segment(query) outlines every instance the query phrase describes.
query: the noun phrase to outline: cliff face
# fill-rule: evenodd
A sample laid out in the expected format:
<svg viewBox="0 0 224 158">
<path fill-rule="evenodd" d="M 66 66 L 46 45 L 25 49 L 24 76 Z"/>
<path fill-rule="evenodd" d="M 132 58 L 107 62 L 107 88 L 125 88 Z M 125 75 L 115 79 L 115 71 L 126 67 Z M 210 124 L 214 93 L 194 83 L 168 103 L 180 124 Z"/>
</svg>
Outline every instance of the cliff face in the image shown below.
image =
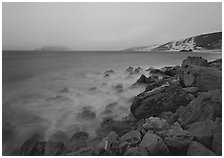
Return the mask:
<svg viewBox="0 0 224 158">
<path fill-rule="evenodd" d="M 222 48 L 222 32 L 217 32 L 213 33 L 205 34 L 189 37 L 185 39 L 176 41 L 171 41 L 161 45 L 153 47 L 149 46 L 150 47 L 144 46 L 146 47 L 138 47 L 131 50 L 136 51 L 190 51 L 194 51 L 213 50 L 217 50 L 217 49 L 221 50 Z"/>
</svg>

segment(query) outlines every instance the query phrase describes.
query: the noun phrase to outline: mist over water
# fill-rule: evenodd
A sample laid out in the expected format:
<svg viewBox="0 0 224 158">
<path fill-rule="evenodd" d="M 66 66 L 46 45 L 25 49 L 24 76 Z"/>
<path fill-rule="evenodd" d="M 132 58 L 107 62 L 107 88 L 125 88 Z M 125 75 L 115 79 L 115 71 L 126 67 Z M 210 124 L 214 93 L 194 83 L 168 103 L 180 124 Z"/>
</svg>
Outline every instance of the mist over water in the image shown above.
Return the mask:
<svg viewBox="0 0 224 158">
<path fill-rule="evenodd" d="M 34 134 L 41 134 L 47 140 L 53 134 L 58 131 L 64 131 L 70 136 L 76 132 L 82 130 L 88 132 L 92 138 L 95 136 L 95 131 L 104 117 L 110 116 L 117 120 L 129 114 L 129 108 L 131 104 L 132 98 L 144 90 L 145 86 L 140 86 L 136 88 L 130 88 L 142 74 L 149 75 L 145 70 L 151 66 L 157 68 L 165 66 L 171 66 L 180 65 L 182 60 L 186 59 L 188 55 L 201 56 L 210 61 L 221 57 L 221 53 L 198 53 L 196 54 L 192 53 L 156 52 L 149 53 L 137 52 L 133 53 L 123 52 L 84 52 L 30 53 L 7 53 L 3 52 L 3 103 L 2 108 L 3 124 L 3 155 L 8 155 L 15 151 L 29 137 Z M 130 66 L 136 68 L 139 66 L 143 69 L 141 73 L 131 75 L 125 71 Z M 109 77 L 105 77 L 105 71 L 113 70 Z"/>
</svg>

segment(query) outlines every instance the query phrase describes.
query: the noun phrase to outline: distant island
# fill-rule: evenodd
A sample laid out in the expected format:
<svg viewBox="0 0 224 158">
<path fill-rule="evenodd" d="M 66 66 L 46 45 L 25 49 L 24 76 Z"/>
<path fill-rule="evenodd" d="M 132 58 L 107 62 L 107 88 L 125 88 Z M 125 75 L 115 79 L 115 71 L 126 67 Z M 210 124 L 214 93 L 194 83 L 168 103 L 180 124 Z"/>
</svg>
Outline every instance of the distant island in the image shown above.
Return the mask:
<svg viewBox="0 0 224 158">
<path fill-rule="evenodd" d="M 67 47 L 63 47 L 53 46 L 46 46 L 48 47 L 43 47 L 35 49 L 34 51 L 70 51 L 71 49 Z"/>
</svg>

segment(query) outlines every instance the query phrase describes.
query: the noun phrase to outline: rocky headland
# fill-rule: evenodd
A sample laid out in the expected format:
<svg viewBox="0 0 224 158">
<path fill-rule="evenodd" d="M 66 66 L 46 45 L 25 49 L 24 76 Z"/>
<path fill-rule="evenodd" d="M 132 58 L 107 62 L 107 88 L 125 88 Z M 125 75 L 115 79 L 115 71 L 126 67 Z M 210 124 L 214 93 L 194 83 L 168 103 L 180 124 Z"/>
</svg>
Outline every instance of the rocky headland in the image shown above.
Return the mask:
<svg viewBox="0 0 224 158">
<path fill-rule="evenodd" d="M 97 136 L 92 139 L 86 131 L 79 131 L 74 133 L 70 139 L 63 131 L 59 131 L 52 135 L 47 141 L 40 135 L 34 135 L 22 144 L 19 150 L 20 155 L 29 156 L 33 155 L 40 156 L 54 156 L 58 155 L 77 156 L 148 156 L 146 155 L 158 156 L 184 155 L 191 156 L 209 156 L 222 155 L 222 59 L 220 59 L 210 62 L 200 57 L 189 57 L 184 60 L 180 66 L 168 67 L 164 67 L 160 69 L 149 68 L 148 71 L 150 75 L 149 77 L 142 75 L 130 88 L 142 85 L 146 86 L 145 91 L 134 97 L 130 106 L 130 114 L 119 121 L 109 117 L 105 118 L 96 132 Z M 84 109 L 85 113 L 79 117 L 95 117 L 94 113 L 89 109 Z M 129 73 L 139 73 L 140 67 L 135 69 L 130 67 L 125 71 Z M 105 73 L 105 77 L 109 77 L 113 70 L 110 70 Z M 115 89 L 122 90 L 120 85 Z"/>
</svg>

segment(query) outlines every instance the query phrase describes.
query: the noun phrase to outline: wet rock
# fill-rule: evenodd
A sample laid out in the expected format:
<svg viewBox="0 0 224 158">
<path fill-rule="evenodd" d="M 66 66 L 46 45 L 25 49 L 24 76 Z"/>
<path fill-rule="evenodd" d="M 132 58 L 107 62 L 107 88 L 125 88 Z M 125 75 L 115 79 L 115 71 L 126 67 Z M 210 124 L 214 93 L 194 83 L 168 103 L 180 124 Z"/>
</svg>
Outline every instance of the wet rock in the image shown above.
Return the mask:
<svg viewBox="0 0 224 158">
<path fill-rule="evenodd" d="M 146 80 L 147 78 L 143 73 L 137 81 L 135 82 L 140 84 L 141 83 L 146 83 Z"/>
<path fill-rule="evenodd" d="M 191 145 L 189 147 L 187 152 L 187 156 L 216 156 L 216 154 L 199 143 L 195 141 L 193 141 Z"/>
<path fill-rule="evenodd" d="M 89 137 L 88 133 L 84 132 L 85 131 L 82 131 L 75 133 L 70 139 L 67 144 L 67 146 L 68 150 L 72 152 L 75 151 L 76 151 L 84 147 L 87 147 L 87 141 Z"/>
<path fill-rule="evenodd" d="M 221 131 L 221 123 L 217 122 L 219 121 L 205 120 L 207 121 L 200 122 L 196 122 L 186 127 L 189 132 L 195 137 L 196 141 L 205 146 L 209 148 L 211 147 L 213 135 L 214 134 Z"/>
<path fill-rule="evenodd" d="M 165 79 L 161 79 L 163 80 L 158 80 L 152 83 L 148 84 L 145 90 L 145 92 L 147 92 L 159 87 L 167 83 L 169 80 Z"/>
<path fill-rule="evenodd" d="M 69 89 L 66 87 L 61 90 L 59 91 L 62 93 L 69 93 Z"/>
<path fill-rule="evenodd" d="M 222 58 L 218 59 L 214 61 L 207 63 L 210 65 L 208 66 L 216 69 L 220 71 L 222 71 L 222 59 L 220 59 Z"/>
<path fill-rule="evenodd" d="M 221 71 L 216 70 L 216 69 L 204 67 L 189 67 L 183 71 L 179 78 L 184 85 L 184 86 L 189 87 L 196 87 L 201 91 L 205 91 L 217 89 L 221 89 L 222 85 L 222 75 Z"/>
<path fill-rule="evenodd" d="M 96 114 L 95 113 L 91 108 L 92 107 L 83 107 L 82 110 L 83 111 L 77 114 L 77 118 L 80 119 L 88 120 L 95 119 L 96 118 Z"/>
<path fill-rule="evenodd" d="M 92 87 L 87 90 L 91 91 L 97 90 L 97 87 Z"/>
<path fill-rule="evenodd" d="M 150 71 L 156 69 L 153 67 L 148 67 L 150 68 L 146 69 L 146 71 Z"/>
<path fill-rule="evenodd" d="M 66 143 L 69 139 L 66 133 L 65 133 L 61 131 L 58 131 L 51 136 L 50 137 L 48 141 L 51 142 L 61 142 Z"/>
<path fill-rule="evenodd" d="M 122 122 L 123 121 L 130 123 L 133 123 L 137 121 L 135 117 L 134 118 L 133 114 L 129 114 L 129 115 L 122 118 Z"/>
<path fill-rule="evenodd" d="M 129 66 L 126 70 L 126 72 L 132 73 L 134 69 L 133 67 Z"/>
<path fill-rule="evenodd" d="M 46 143 L 45 146 L 44 152 L 44 156 L 57 156 L 62 154 L 64 149 L 64 143 L 60 142 L 50 142 L 50 141 Z"/>
<path fill-rule="evenodd" d="M 162 74 L 162 71 L 159 69 L 154 69 L 149 72 L 152 74 Z"/>
<path fill-rule="evenodd" d="M 122 84 L 118 84 L 112 87 L 118 92 L 119 93 L 120 93 L 124 92 L 124 88 Z"/>
<path fill-rule="evenodd" d="M 149 132 L 147 132 L 144 136 L 139 146 L 144 148 L 148 150 L 150 154 L 151 155 L 155 156 L 159 155 L 160 156 L 164 156 L 169 154 L 169 150 L 165 143 L 163 142 L 162 138 L 161 138 L 156 135 Z"/>
<path fill-rule="evenodd" d="M 20 152 L 21 156 L 43 156 L 44 154 L 45 142 L 42 141 L 42 137 L 39 135 L 34 135 L 31 137 L 25 142 L 24 143 L 21 147 Z"/>
<path fill-rule="evenodd" d="M 119 135 L 120 136 L 121 136 L 127 133 L 135 128 L 134 126 L 125 121 L 118 121 L 114 120 L 111 118 L 105 118 L 103 122 L 100 125 L 99 129 L 97 131 L 97 135 L 101 138 L 106 137 L 109 133 L 113 131 Z"/>
<path fill-rule="evenodd" d="M 129 148 L 124 154 L 124 156 L 148 156 L 149 154 L 147 150 L 142 147 L 131 147 L 133 148 Z"/>
<path fill-rule="evenodd" d="M 109 78 L 111 76 L 109 74 L 105 74 L 104 77 L 105 78 Z"/>
<path fill-rule="evenodd" d="M 161 113 L 159 117 L 162 119 L 166 120 L 169 124 L 170 125 L 171 125 L 178 120 L 179 115 L 176 113 L 170 112 L 172 111 L 169 111 Z"/>
<path fill-rule="evenodd" d="M 141 67 L 137 67 L 139 68 L 135 68 L 134 71 L 131 72 L 131 74 L 139 74 L 141 71 L 142 70 Z"/>
<path fill-rule="evenodd" d="M 222 154 L 222 133 L 221 132 L 213 134 L 213 139 L 211 148 L 213 152 L 214 152 L 219 156 L 223 155 Z"/>
<path fill-rule="evenodd" d="M 212 91 L 200 93 L 200 94 L 197 98 L 190 102 L 190 103 L 186 108 L 182 108 L 182 110 L 176 110 L 179 111 L 179 120 L 182 126 L 184 126 L 184 127 L 194 122 L 205 121 L 203 120 L 209 119 L 213 120 L 217 117 L 221 117 L 222 115 L 222 99 L 221 90 L 212 90 Z"/>
<path fill-rule="evenodd" d="M 137 144 L 137 143 L 141 141 L 141 135 L 139 131 L 137 130 L 133 130 L 127 133 L 122 136 L 121 136 L 120 140 L 122 144 L 122 142 L 127 142 L 128 144 L 128 145 L 132 146 Z"/>
<path fill-rule="evenodd" d="M 146 122 L 143 126 L 146 130 L 151 131 L 149 130 L 157 131 L 161 131 L 165 130 L 169 128 L 169 125 L 167 121 L 163 119 L 156 117 L 148 117 L 150 118 L 146 119 Z"/>
<path fill-rule="evenodd" d="M 159 77 L 156 75 L 149 76 L 148 79 L 143 73 L 138 80 L 137 80 L 135 84 L 134 82 L 134 85 L 139 84 L 149 84 L 155 82 L 159 80 Z"/>
<path fill-rule="evenodd" d="M 165 75 L 163 76 L 167 76 L 174 77 L 178 72 L 179 74 L 180 67 L 179 66 L 171 67 L 168 66 L 166 67 L 161 68 L 161 70 L 160 74 Z"/>
<path fill-rule="evenodd" d="M 134 98 L 131 106 L 130 109 L 132 113 L 138 119 L 151 117 L 149 116 L 158 116 L 163 112 L 168 111 L 175 112 L 178 107 L 182 105 L 182 106 L 186 106 L 191 100 L 187 93 L 183 91 L 182 87 L 180 85 L 177 80 L 173 80 L 171 81 L 166 83 L 150 91 L 146 91 L 138 95 Z"/>
<path fill-rule="evenodd" d="M 164 140 L 165 143 L 168 147 L 171 153 L 171 155 L 185 155 L 189 146 L 193 140 L 193 136 L 187 131 L 182 129 L 182 128 L 178 122 L 175 122 L 171 127 L 171 128 L 164 133 L 162 134 L 166 134 L 162 137 L 165 137 Z"/>
<path fill-rule="evenodd" d="M 66 156 L 92 156 L 92 152 L 91 148 L 87 147 L 85 147 L 78 150 L 78 151 L 67 153 Z"/>
<path fill-rule="evenodd" d="M 193 56 L 195 57 L 188 56 L 187 59 L 183 60 L 181 67 L 181 68 L 185 69 L 191 66 L 195 66 L 206 67 L 208 66 L 208 61 L 207 60 L 202 58 L 203 57 L 197 57 Z"/>
<path fill-rule="evenodd" d="M 104 138 L 103 139 L 97 146 L 95 151 L 95 155 L 108 156 L 113 156 L 111 155 L 115 156 L 119 154 L 119 147 L 118 149 L 119 143 L 119 137 L 115 132 L 111 132 Z"/>
<path fill-rule="evenodd" d="M 114 74 L 116 72 L 112 70 L 108 70 L 103 73 L 105 74 Z"/>
</svg>

